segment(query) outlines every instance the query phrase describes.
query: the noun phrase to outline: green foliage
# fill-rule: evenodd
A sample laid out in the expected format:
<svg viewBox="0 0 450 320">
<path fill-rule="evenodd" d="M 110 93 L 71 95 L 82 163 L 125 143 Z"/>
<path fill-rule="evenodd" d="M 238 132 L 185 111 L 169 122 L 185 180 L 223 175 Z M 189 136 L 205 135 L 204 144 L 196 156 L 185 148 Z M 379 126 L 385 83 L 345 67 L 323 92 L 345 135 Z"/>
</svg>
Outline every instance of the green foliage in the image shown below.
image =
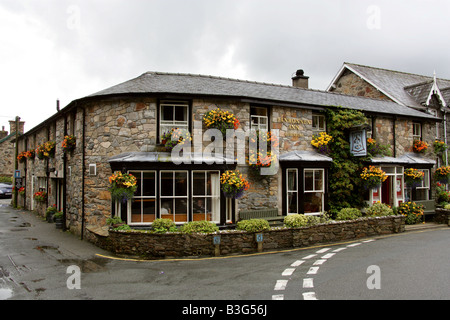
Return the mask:
<svg viewBox="0 0 450 320">
<path fill-rule="evenodd" d="M 243 230 L 249 232 L 260 232 L 271 229 L 270 228 L 270 226 L 267 220 L 263 219 L 251 219 L 247 220 L 242 220 L 237 223 L 236 229 L 241 230 Z"/>
<path fill-rule="evenodd" d="M 335 216 L 342 208 L 351 207 L 356 207 L 360 208 L 364 206 L 364 202 L 363 193 L 358 191 L 363 189 L 360 174 L 365 162 L 369 157 L 355 157 L 350 154 L 349 129 L 356 126 L 365 124 L 369 121 L 361 111 L 339 108 L 337 109 L 328 109 L 325 112 L 327 124 L 327 131 L 334 139 L 328 144 L 330 152 L 330 156 L 333 160 L 330 170 L 329 179 L 329 203 L 331 216 Z"/>
<path fill-rule="evenodd" d="M 170 219 L 168 219 L 158 218 L 153 221 L 152 226 L 153 232 L 158 233 L 174 232 L 178 231 L 178 230 L 175 223 Z"/>
<path fill-rule="evenodd" d="M 404 202 L 406 203 L 401 203 L 397 208 L 397 214 L 400 214 L 406 217 L 405 222 L 407 224 L 415 224 L 419 222 L 420 222 L 424 213 L 424 206 L 421 204 L 417 204 L 414 202 Z"/>
<path fill-rule="evenodd" d="M 308 217 L 303 214 L 292 214 L 294 215 L 289 215 L 284 218 L 284 225 L 289 228 L 293 228 L 304 227 L 308 225 Z"/>
<path fill-rule="evenodd" d="M 360 210 L 356 208 L 342 208 L 338 213 L 336 217 L 336 220 L 351 220 L 356 219 L 362 216 L 362 214 Z"/>
<path fill-rule="evenodd" d="M 435 193 L 436 195 L 436 202 L 440 205 L 445 205 L 445 203 L 449 203 L 450 201 L 450 193 L 445 189 L 445 185 L 444 185 L 440 183 L 436 183 Z"/>
<path fill-rule="evenodd" d="M 384 216 L 393 215 L 394 213 L 392 209 L 388 205 L 378 202 L 377 202 L 373 204 L 373 205 L 366 209 L 366 215 L 369 216 Z"/>
<path fill-rule="evenodd" d="M 13 179 L 11 178 L 13 177 L 7 176 L 0 176 L 0 183 L 5 183 L 12 184 Z"/>
<path fill-rule="evenodd" d="M 213 223 L 208 221 L 202 220 L 204 221 L 192 221 L 185 224 L 179 230 L 183 233 L 189 233 L 187 234 L 196 233 L 213 233 L 218 231 L 219 229 L 216 224 Z"/>
<path fill-rule="evenodd" d="M 119 217 L 111 217 L 107 219 L 106 218 L 106 223 L 110 225 L 121 224 L 123 223 L 122 219 Z"/>
</svg>

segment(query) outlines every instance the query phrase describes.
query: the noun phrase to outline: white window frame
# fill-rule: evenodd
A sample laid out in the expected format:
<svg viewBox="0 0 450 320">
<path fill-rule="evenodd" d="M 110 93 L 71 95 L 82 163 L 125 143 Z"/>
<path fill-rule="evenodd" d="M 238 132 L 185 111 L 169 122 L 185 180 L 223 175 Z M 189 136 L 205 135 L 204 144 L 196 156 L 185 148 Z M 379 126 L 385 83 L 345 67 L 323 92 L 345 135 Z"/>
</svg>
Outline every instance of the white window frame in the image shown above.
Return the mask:
<svg viewBox="0 0 450 320">
<path fill-rule="evenodd" d="M 286 171 L 286 207 L 287 215 L 296 214 L 298 214 L 299 207 L 298 198 L 299 187 L 298 170 L 297 168 L 287 168 Z M 295 198 L 296 204 L 297 212 L 290 212 L 289 209 L 289 195 L 291 194 L 295 195 L 294 200 Z M 295 181 L 296 181 L 295 185 L 295 189 L 290 190 L 289 187 L 289 172 L 295 172 Z"/>
<path fill-rule="evenodd" d="M 418 122 L 413 122 L 413 140 L 421 140 L 422 134 L 422 124 Z"/>
<path fill-rule="evenodd" d="M 304 178 L 303 184 L 304 188 L 303 193 L 321 193 L 322 195 L 321 199 L 322 201 L 321 205 L 322 211 L 317 212 L 313 212 L 303 213 L 306 215 L 317 215 L 322 214 L 324 210 L 325 190 L 325 169 L 319 168 L 305 168 L 303 172 L 304 172 L 303 178 Z M 306 190 L 306 172 L 308 171 L 312 171 L 313 173 L 313 189 L 311 190 Z M 316 172 L 321 172 L 322 178 L 321 182 L 321 186 L 320 188 L 316 188 L 315 176 Z"/>
<path fill-rule="evenodd" d="M 268 109 L 264 107 L 257 107 L 251 106 L 250 109 L 250 127 L 251 129 L 260 130 L 269 130 L 268 123 Z M 254 109 L 264 110 L 265 116 L 251 114 L 251 110 Z M 265 123 L 261 123 L 261 119 L 265 121 Z M 255 124 L 254 122 L 255 119 Z"/>
<path fill-rule="evenodd" d="M 205 205 L 204 220 L 209 221 L 213 223 L 220 223 L 220 170 L 191 170 L 191 193 L 192 201 L 191 206 L 192 218 L 194 221 L 194 206 L 196 199 L 203 198 L 207 200 L 212 202 L 212 210 L 214 209 L 213 206 L 214 200 L 219 202 L 217 207 L 218 211 L 217 213 L 211 212 L 211 220 L 207 220 L 207 214 L 206 210 L 207 206 L 207 203 L 203 204 Z M 203 173 L 205 178 L 205 187 L 203 195 L 194 195 L 194 173 Z M 216 195 L 211 185 L 211 195 L 207 195 L 207 189 L 208 173 L 216 173 L 218 177 Z M 217 218 L 216 220 L 212 220 L 215 215 Z"/>
<path fill-rule="evenodd" d="M 313 114 L 312 117 L 312 130 L 315 132 L 325 132 L 326 130 L 326 122 L 325 115 L 319 114 Z M 322 119 L 323 123 L 323 127 L 320 126 L 320 119 Z"/>
<path fill-rule="evenodd" d="M 189 130 L 189 123 L 190 119 L 189 110 L 189 104 L 186 102 L 176 101 L 172 102 L 168 101 L 164 101 L 160 103 L 158 113 L 159 111 L 159 136 L 161 140 L 162 135 L 169 131 L 173 128 L 177 128 Z M 181 121 L 173 119 L 171 120 L 164 120 L 162 111 L 163 107 L 173 107 L 173 117 L 175 117 L 175 107 L 181 107 L 185 108 L 186 120 Z"/>
<path fill-rule="evenodd" d="M 149 225 L 153 222 L 143 222 L 143 207 L 141 202 L 141 217 L 140 222 L 132 222 L 132 212 L 131 207 L 133 199 L 154 199 L 155 203 L 155 220 L 157 217 L 157 201 L 156 197 L 157 191 L 156 187 L 157 175 L 155 170 L 129 170 L 128 173 L 134 175 L 138 172 L 140 173 L 140 180 L 141 186 L 140 184 L 141 195 L 134 195 L 132 199 L 128 200 L 127 205 L 127 224 L 132 225 Z M 155 196 L 142 196 L 143 186 L 143 174 L 148 172 L 153 173 L 155 182 Z M 116 206 L 116 216 L 119 216 L 120 216 L 121 208 L 120 202 Z M 119 215 L 117 213 L 119 210 Z"/>
<path fill-rule="evenodd" d="M 163 218 L 162 213 L 162 207 L 161 207 L 163 200 L 168 199 L 172 199 L 172 205 L 174 212 L 168 214 L 172 214 L 172 220 L 177 224 L 183 224 L 189 221 L 189 182 L 190 176 L 188 170 L 159 170 L 159 195 L 160 193 L 159 202 L 159 214 L 161 218 Z M 174 195 L 175 193 L 175 177 L 176 173 L 185 173 L 187 181 L 186 186 L 187 190 L 185 196 L 178 196 Z M 162 184 L 162 173 L 172 172 L 173 185 L 172 196 L 163 196 L 162 193 L 161 182 Z M 176 213 L 175 210 L 176 204 L 175 200 L 177 199 L 186 199 L 186 221 L 176 221 Z"/>
<path fill-rule="evenodd" d="M 429 200 L 430 179 L 430 170 L 428 169 L 417 169 L 420 171 L 425 173 L 423 174 L 425 174 L 420 186 L 416 187 L 416 189 L 425 190 L 426 199 L 422 200 L 411 200 L 414 201 L 422 201 Z"/>
</svg>

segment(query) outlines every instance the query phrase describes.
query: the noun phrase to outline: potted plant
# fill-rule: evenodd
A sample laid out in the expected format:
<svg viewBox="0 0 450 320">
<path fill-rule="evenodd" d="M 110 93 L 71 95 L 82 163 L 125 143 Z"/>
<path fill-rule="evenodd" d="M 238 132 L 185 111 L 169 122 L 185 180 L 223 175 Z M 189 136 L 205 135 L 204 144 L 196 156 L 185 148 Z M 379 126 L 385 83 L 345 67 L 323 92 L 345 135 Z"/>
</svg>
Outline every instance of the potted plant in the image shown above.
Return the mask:
<svg viewBox="0 0 450 320">
<path fill-rule="evenodd" d="M 56 211 L 53 215 L 53 219 L 55 223 L 55 227 L 58 229 L 62 229 L 63 227 L 63 213 L 60 211 Z"/>
<path fill-rule="evenodd" d="M 413 151 L 417 153 L 425 153 L 427 151 L 428 147 L 428 143 L 425 142 L 420 140 L 415 140 L 413 146 Z"/>
<path fill-rule="evenodd" d="M 314 135 L 312 140 L 311 141 L 311 145 L 317 149 L 321 154 L 325 154 L 325 155 L 329 153 L 328 143 L 332 140 L 332 136 L 327 134 L 326 132 L 320 132 L 319 134 Z"/>
<path fill-rule="evenodd" d="M 212 110 L 206 113 L 203 117 L 203 122 L 207 128 L 214 128 L 220 130 L 224 138 L 226 137 L 226 129 L 237 129 L 240 123 L 233 113 L 219 109 Z"/>
<path fill-rule="evenodd" d="M 26 158 L 26 151 L 19 153 L 17 157 L 17 160 L 21 163 L 25 162 Z"/>
<path fill-rule="evenodd" d="M 172 130 L 164 134 L 161 138 L 161 143 L 164 147 L 166 152 L 167 151 L 171 151 L 175 146 L 179 144 L 181 145 L 189 141 L 193 141 L 191 135 L 187 129 L 173 128 Z"/>
<path fill-rule="evenodd" d="M 35 156 L 35 150 L 33 149 L 26 151 L 25 157 L 30 160 L 34 160 Z"/>
<path fill-rule="evenodd" d="M 62 145 L 63 152 L 70 152 L 74 150 L 76 146 L 76 139 L 74 135 L 66 135 L 63 140 Z"/>
<path fill-rule="evenodd" d="M 54 205 L 47 208 L 46 213 L 46 221 L 49 223 L 53 222 L 54 214 L 59 211 L 56 208 L 56 204 L 54 204 Z"/>
<path fill-rule="evenodd" d="M 444 152 L 445 154 L 445 152 L 448 148 L 447 144 L 443 141 L 437 140 L 435 140 L 433 144 L 434 152 L 436 155 L 437 156 L 441 157 L 442 161 L 445 162 Z"/>
<path fill-rule="evenodd" d="M 39 159 L 42 159 L 40 160 L 47 158 L 54 157 L 55 151 L 55 142 L 51 141 L 48 141 L 41 145 L 39 145 L 36 149 L 36 153 Z"/>
<path fill-rule="evenodd" d="M 36 192 L 33 196 L 33 199 L 38 202 L 41 202 L 42 203 L 46 201 L 47 197 L 47 193 L 44 191 L 38 191 L 40 192 Z"/>
<path fill-rule="evenodd" d="M 415 188 L 421 185 L 422 181 L 424 177 L 424 172 L 417 169 L 411 168 L 407 168 L 404 172 L 404 176 L 406 185 L 411 188 Z"/>
<path fill-rule="evenodd" d="M 120 201 L 125 203 L 127 200 L 132 199 L 134 194 L 137 189 L 137 182 L 136 178 L 131 174 L 127 173 L 123 173 L 119 171 L 113 173 L 109 178 L 110 187 L 109 189 L 111 193 L 112 200 L 116 201 Z"/>
<path fill-rule="evenodd" d="M 442 183 L 447 184 L 449 180 L 450 176 L 450 166 L 445 166 L 437 168 L 434 174 L 434 178 L 438 181 Z"/>
<path fill-rule="evenodd" d="M 364 167 L 362 172 L 360 176 L 364 183 L 364 188 L 369 189 L 375 188 L 381 185 L 381 183 L 385 181 L 387 177 L 386 173 L 380 168 L 374 166 L 370 166 L 368 167 Z"/>
<path fill-rule="evenodd" d="M 225 196 L 230 198 L 237 199 L 241 198 L 245 191 L 249 189 L 249 183 L 242 175 L 238 170 L 234 171 L 228 170 L 221 175 L 220 180 L 221 188 Z"/>
</svg>

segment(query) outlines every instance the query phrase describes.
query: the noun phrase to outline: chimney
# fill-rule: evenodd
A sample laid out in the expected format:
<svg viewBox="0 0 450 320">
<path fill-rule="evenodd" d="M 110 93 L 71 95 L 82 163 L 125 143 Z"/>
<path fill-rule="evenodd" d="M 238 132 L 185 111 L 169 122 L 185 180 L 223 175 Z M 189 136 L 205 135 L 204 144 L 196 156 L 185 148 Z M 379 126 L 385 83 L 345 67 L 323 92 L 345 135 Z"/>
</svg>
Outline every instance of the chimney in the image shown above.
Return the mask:
<svg viewBox="0 0 450 320">
<path fill-rule="evenodd" d="M 2 126 L 2 130 L 0 132 L 0 139 L 2 139 L 7 136 L 8 136 L 8 132 L 6 130 L 5 132 L 5 128 L 6 127 Z"/>
<path fill-rule="evenodd" d="M 15 133 L 16 131 L 16 122 L 15 120 L 11 120 L 9 121 L 10 125 L 10 134 Z M 19 134 L 23 134 L 24 132 L 24 121 L 19 121 Z"/>
<path fill-rule="evenodd" d="M 308 76 L 304 76 L 304 71 L 301 69 L 300 69 L 296 71 L 296 75 L 293 77 L 292 78 L 292 84 L 294 87 L 305 88 L 307 89 L 308 87 L 308 81 L 309 77 Z"/>
</svg>

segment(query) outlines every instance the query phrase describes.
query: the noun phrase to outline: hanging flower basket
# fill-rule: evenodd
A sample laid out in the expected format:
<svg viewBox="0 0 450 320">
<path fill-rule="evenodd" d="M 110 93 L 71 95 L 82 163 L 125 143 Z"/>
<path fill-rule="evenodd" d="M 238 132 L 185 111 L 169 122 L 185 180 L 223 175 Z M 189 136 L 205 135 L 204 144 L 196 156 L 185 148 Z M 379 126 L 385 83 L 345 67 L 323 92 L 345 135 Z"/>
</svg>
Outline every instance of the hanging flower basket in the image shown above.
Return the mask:
<svg viewBox="0 0 450 320">
<path fill-rule="evenodd" d="M 450 174 L 450 166 L 445 166 L 437 168 L 434 174 L 434 178 L 441 183 L 447 184 L 449 182 Z"/>
<path fill-rule="evenodd" d="M 124 203 L 128 200 L 132 199 L 134 194 L 137 189 L 137 181 L 135 177 L 131 174 L 126 173 L 124 174 L 118 171 L 113 174 L 109 177 L 109 181 L 110 185 L 109 192 L 110 190 L 112 200 L 116 201 L 120 201 Z"/>
<path fill-rule="evenodd" d="M 55 154 L 55 142 L 53 141 L 47 141 L 49 142 L 45 142 L 43 145 L 39 145 L 36 149 L 36 153 L 39 159 L 53 158 Z"/>
<path fill-rule="evenodd" d="M 233 113 L 219 109 L 212 110 L 206 113 L 203 117 L 203 122 L 208 129 L 213 128 L 220 130 L 225 140 L 226 134 L 226 129 L 237 129 L 240 123 Z"/>
<path fill-rule="evenodd" d="M 238 170 L 234 171 L 228 170 L 221 175 L 220 181 L 221 185 L 221 189 L 225 196 L 229 198 L 238 199 L 242 197 L 245 191 L 249 189 L 249 183 L 242 175 Z"/>
<path fill-rule="evenodd" d="M 326 132 L 321 132 L 317 135 L 314 135 L 312 141 L 311 140 L 311 145 L 317 149 L 319 153 L 324 154 L 329 154 L 330 150 L 329 149 L 328 143 L 332 140 L 332 136 L 327 134 Z"/>
<path fill-rule="evenodd" d="M 409 168 L 404 171 L 404 177 L 406 185 L 411 188 L 415 188 L 421 185 L 424 177 L 424 172 L 417 169 L 411 168 Z"/>
<path fill-rule="evenodd" d="M 413 151 L 417 153 L 425 153 L 427 151 L 428 147 L 428 143 L 425 142 L 420 140 L 415 140 L 413 146 Z"/>
<path fill-rule="evenodd" d="M 26 151 L 19 153 L 17 157 L 17 160 L 21 163 L 25 162 L 26 158 Z"/>
<path fill-rule="evenodd" d="M 70 152 L 74 150 L 76 146 L 76 140 L 75 136 L 71 135 L 66 135 L 62 143 L 62 146 L 63 152 Z"/>
<path fill-rule="evenodd" d="M 164 147 L 166 151 L 171 151 L 175 146 L 179 144 L 182 145 L 191 141 L 192 141 L 192 138 L 190 133 L 187 129 L 173 128 L 172 130 L 164 134 L 161 138 L 161 142 Z"/>
<path fill-rule="evenodd" d="M 47 193 L 44 191 L 38 191 L 40 192 L 36 192 L 33 196 L 33 199 L 38 202 L 41 202 L 42 203 L 46 201 L 47 197 Z"/>
<path fill-rule="evenodd" d="M 364 186 L 366 189 L 370 189 L 378 187 L 387 179 L 387 176 L 385 172 L 379 168 L 374 166 L 370 166 L 368 167 L 364 167 L 362 172 L 360 176 L 364 183 Z"/>
<path fill-rule="evenodd" d="M 25 156 L 28 160 L 34 160 L 35 156 L 35 150 L 33 149 L 26 151 Z"/>
</svg>

